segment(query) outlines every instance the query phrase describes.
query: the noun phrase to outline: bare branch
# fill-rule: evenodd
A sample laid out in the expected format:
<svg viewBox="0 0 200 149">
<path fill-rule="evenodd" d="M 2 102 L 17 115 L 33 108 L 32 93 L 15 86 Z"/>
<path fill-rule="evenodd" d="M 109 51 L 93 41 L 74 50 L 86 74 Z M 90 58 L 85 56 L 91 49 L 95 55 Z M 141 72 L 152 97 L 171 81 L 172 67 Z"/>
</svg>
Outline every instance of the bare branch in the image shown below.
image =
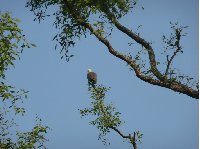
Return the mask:
<svg viewBox="0 0 200 149">
<path fill-rule="evenodd" d="M 133 146 L 134 149 L 137 149 L 136 138 L 136 134 L 135 131 L 133 136 L 132 137 L 130 133 L 128 136 L 124 135 L 121 131 L 116 128 L 117 127 L 110 126 L 109 128 L 113 129 L 113 130 L 119 134 L 122 138 L 129 139 L 129 140 Z"/>
</svg>

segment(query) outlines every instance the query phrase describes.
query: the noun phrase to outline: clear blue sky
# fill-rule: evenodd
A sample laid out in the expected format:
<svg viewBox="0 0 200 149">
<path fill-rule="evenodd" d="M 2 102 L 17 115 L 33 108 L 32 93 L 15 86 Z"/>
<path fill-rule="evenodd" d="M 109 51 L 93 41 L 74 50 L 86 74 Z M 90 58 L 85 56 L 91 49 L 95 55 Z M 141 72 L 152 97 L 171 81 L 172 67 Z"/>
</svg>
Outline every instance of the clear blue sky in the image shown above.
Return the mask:
<svg viewBox="0 0 200 149">
<path fill-rule="evenodd" d="M 143 143 L 139 145 L 139 149 L 198 149 L 198 101 L 191 98 L 185 95 L 179 94 L 167 89 L 148 84 L 136 78 L 134 73 L 128 69 L 125 63 L 109 54 L 105 46 L 93 37 L 80 40 L 75 48 L 71 49 L 71 53 L 75 55 L 68 63 L 60 59 L 59 51 L 54 50 L 55 42 L 52 42 L 53 35 L 58 32 L 52 24 L 53 18 L 47 19 L 40 24 L 33 21 L 34 17 L 25 6 L 25 0 L 0 0 L 0 11 L 11 11 L 13 16 L 21 20 L 20 26 L 24 31 L 29 41 L 35 43 L 38 47 L 25 50 L 21 56 L 21 60 L 16 62 L 16 69 L 10 69 L 7 73 L 9 83 L 19 88 L 23 88 L 30 91 L 28 100 L 24 104 L 27 111 L 26 116 L 22 118 L 17 117 L 17 121 L 21 125 L 20 130 L 27 131 L 34 126 L 34 118 L 37 113 L 42 118 L 44 123 L 53 129 L 46 135 L 50 140 L 47 144 L 49 149 L 106 149 L 115 149 L 130 148 L 128 142 L 123 142 L 122 138 L 113 132 L 108 135 L 111 145 L 107 147 L 102 144 L 98 139 L 98 130 L 94 127 L 88 124 L 90 118 L 85 118 L 81 119 L 78 109 L 88 106 L 90 101 L 87 87 L 86 72 L 88 68 L 92 68 L 98 75 L 98 83 L 112 87 L 106 100 L 109 102 L 113 102 L 122 114 L 122 118 L 126 123 L 120 128 L 123 132 L 128 133 L 139 130 L 144 134 Z M 164 33 L 169 34 L 170 30 L 169 21 L 175 22 L 177 21 L 182 25 L 188 25 L 187 35 L 183 42 L 184 50 L 184 54 L 179 56 L 174 62 L 175 66 L 181 70 L 181 72 L 197 79 L 198 73 L 198 0 L 140 0 L 139 6 L 137 7 L 136 12 L 128 15 L 121 22 L 127 26 L 136 28 L 136 26 L 142 24 L 141 34 L 147 41 L 153 41 L 153 46 L 156 52 L 160 53 L 162 49 L 161 38 Z M 130 40 L 118 32 L 111 40 L 115 48 L 121 50 L 129 48 L 125 43 Z M 141 10 L 142 5 L 145 9 Z"/>
</svg>

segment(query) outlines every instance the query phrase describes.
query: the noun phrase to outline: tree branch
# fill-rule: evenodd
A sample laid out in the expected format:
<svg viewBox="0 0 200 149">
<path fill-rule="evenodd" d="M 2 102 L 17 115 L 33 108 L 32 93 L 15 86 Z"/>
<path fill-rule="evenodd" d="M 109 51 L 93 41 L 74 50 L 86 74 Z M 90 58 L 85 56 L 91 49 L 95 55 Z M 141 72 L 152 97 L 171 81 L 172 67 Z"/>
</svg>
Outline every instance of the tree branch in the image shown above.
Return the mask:
<svg viewBox="0 0 200 149">
<path fill-rule="evenodd" d="M 91 33 L 95 35 L 102 43 L 106 45 L 110 53 L 115 56 L 121 59 L 126 62 L 133 68 L 135 72 L 137 77 L 144 81 L 154 85 L 157 85 L 163 87 L 168 88 L 174 91 L 185 94 L 191 97 L 198 99 L 199 97 L 199 92 L 194 90 L 191 88 L 187 86 L 174 81 L 175 82 L 172 82 L 167 80 L 161 81 L 163 80 L 156 80 L 150 77 L 146 76 L 141 73 L 140 68 L 136 63 L 134 60 L 132 60 L 128 57 L 120 53 L 113 49 L 113 48 L 107 39 L 104 38 L 95 31 L 89 23 L 84 23 L 83 21 L 82 25 L 83 25 L 88 29 L 89 29 Z"/>
<path fill-rule="evenodd" d="M 121 137 L 125 139 L 129 139 L 129 140 L 133 146 L 134 149 L 137 149 L 136 138 L 136 134 L 134 131 L 134 136 L 133 137 L 129 134 L 128 136 L 124 135 L 121 131 L 116 128 L 117 127 L 110 126 L 109 128 L 113 129 L 114 131 L 118 133 Z"/>
<path fill-rule="evenodd" d="M 112 126 L 108 127 L 110 128 L 117 132 L 122 138 L 129 139 L 129 135 L 127 136 L 123 135 L 118 129 Z"/>
<path fill-rule="evenodd" d="M 169 55 L 167 55 L 167 65 L 165 73 L 165 77 L 167 77 L 169 69 L 170 69 L 170 66 L 173 60 L 178 53 L 181 52 L 182 47 L 180 45 L 180 40 L 182 28 L 181 30 L 177 29 L 176 30 L 176 39 L 175 43 L 171 43 L 170 41 L 170 46 L 172 46 L 172 48 L 176 47 L 176 49 L 170 59 L 169 60 Z"/>
<path fill-rule="evenodd" d="M 127 35 L 135 41 L 140 44 L 147 49 L 149 57 L 150 64 L 152 72 L 159 80 L 164 81 L 165 78 L 164 77 L 157 68 L 157 63 L 155 57 L 154 51 L 149 42 L 146 41 L 142 38 L 124 26 L 119 23 L 116 18 L 108 16 L 108 17 L 117 28 L 121 31 Z"/>
<path fill-rule="evenodd" d="M 165 73 L 165 77 L 167 77 L 170 66 L 173 60 L 179 51 L 178 48 L 173 54 L 169 60 L 169 55 L 167 55 L 167 65 Z"/>
<path fill-rule="evenodd" d="M 167 88 L 173 90 L 173 91 L 185 94 L 193 98 L 198 99 L 199 97 L 199 91 L 192 89 L 192 88 L 180 83 L 176 81 L 172 81 L 168 79 L 163 75 L 159 71 L 156 66 L 157 62 L 156 63 L 154 51 L 150 44 L 140 37 L 127 28 L 120 24 L 116 19 L 112 19 L 113 24 L 121 31 L 126 34 L 138 43 L 145 47 L 148 51 L 151 68 L 151 72 L 159 79 L 157 80 L 150 77 L 142 74 L 142 73 L 139 66 L 136 62 L 136 61 L 131 59 L 127 56 L 120 53 L 114 49 L 108 40 L 101 35 L 93 28 L 91 24 L 87 23 L 82 17 L 75 12 L 73 10 L 67 0 L 64 0 L 63 3 L 67 9 L 68 9 L 72 16 L 72 17 L 76 19 L 79 24 L 83 26 L 91 32 L 91 34 L 95 35 L 97 39 L 101 42 L 107 47 L 109 52 L 116 57 L 124 61 L 129 64 L 130 67 L 132 67 L 137 77 L 146 82 L 150 83 L 150 84 L 159 86 Z"/>
</svg>

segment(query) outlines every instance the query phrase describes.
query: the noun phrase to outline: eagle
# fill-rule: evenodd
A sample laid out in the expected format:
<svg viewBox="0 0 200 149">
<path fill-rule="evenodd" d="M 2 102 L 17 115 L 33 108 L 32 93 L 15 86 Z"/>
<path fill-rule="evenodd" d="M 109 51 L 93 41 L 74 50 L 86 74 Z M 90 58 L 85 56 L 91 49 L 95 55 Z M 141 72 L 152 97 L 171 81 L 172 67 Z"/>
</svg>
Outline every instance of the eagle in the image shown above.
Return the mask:
<svg viewBox="0 0 200 149">
<path fill-rule="evenodd" d="M 89 86 L 91 85 L 94 89 L 95 87 L 96 82 L 97 84 L 97 74 L 96 73 L 91 70 L 93 69 L 88 69 L 87 77 Z"/>
</svg>

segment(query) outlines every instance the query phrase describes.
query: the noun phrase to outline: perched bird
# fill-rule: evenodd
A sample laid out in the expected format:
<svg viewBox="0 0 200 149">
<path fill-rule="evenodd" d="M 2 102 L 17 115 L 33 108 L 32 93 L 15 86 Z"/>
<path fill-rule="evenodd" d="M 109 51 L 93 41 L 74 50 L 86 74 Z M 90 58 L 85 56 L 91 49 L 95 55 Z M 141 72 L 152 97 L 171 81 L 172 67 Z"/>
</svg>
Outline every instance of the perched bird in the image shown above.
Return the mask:
<svg viewBox="0 0 200 149">
<path fill-rule="evenodd" d="M 91 85 L 94 89 L 95 87 L 96 82 L 97 84 L 97 74 L 96 73 L 91 70 L 93 69 L 88 69 L 87 77 L 89 86 Z"/>
</svg>

